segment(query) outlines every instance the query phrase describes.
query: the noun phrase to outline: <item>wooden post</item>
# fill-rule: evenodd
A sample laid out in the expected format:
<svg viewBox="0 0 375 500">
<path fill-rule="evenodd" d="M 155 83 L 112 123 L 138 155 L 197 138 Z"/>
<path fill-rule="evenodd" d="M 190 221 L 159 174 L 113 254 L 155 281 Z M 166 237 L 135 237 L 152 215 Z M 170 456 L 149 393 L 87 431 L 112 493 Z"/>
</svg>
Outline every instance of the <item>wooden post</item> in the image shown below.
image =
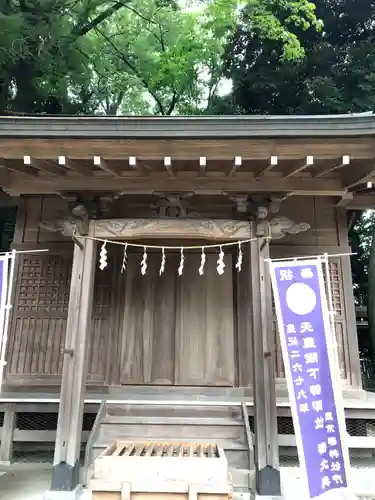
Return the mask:
<svg viewBox="0 0 375 500">
<path fill-rule="evenodd" d="M 255 455 L 256 490 L 258 495 L 281 496 L 277 423 L 274 354 L 274 346 L 272 340 L 272 312 L 271 287 L 268 264 L 265 259 L 269 258 L 269 240 L 253 240 L 250 244 L 250 278 L 251 298 L 249 306 L 251 310 L 253 382 L 255 429 L 255 437 L 254 441 Z"/>
<path fill-rule="evenodd" d="M 79 466 L 84 400 L 88 363 L 88 350 L 92 311 L 94 277 L 95 273 L 95 244 L 93 240 L 80 239 L 81 246 L 75 243 L 74 250 L 67 327 L 64 355 L 64 359 L 56 440 L 53 472 L 52 476 L 51 491 L 72 491 L 78 486 Z"/>
<path fill-rule="evenodd" d="M 349 365 L 346 369 L 350 372 L 348 375 L 349 380 L 353 389 L 361 390 L 363 387 L 359 354 L 358 335 L 356 321 L 355 302 L 353 288 L 353 281 L 350 256 L 342 256 L 341 260 L 343 287 L 343 296 L 345 309 L 346 323 L 346 330 L 348 350 Z M 339 245 L 345 247 L 345 251 L 349 250 L 348 227 L 346 210 L 337 208 L 337 221 Z"/>
<path fill-rule="evenodd" d="M 4 420 L 2 430 L 1 442 L 0 447 L 0 465 L 9 466 L 12 460 L 13 452 L 13 441 L 16 418 L 15 408 L 13 404 L 8 404 L 5 409 Z"/>
</svg>

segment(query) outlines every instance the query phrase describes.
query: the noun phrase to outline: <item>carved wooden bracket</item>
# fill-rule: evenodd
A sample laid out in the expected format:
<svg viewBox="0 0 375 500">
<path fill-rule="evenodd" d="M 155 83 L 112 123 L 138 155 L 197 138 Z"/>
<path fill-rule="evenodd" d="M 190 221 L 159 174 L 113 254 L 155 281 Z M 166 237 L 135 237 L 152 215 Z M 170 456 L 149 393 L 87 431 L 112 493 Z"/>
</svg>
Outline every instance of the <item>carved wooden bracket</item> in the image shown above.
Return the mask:
<svg viewBox="0 0 375 500">
<path fill-rule="evenodd" d="M 280 239 L 289 234 L 293 235 L 302 232 L 304 232 L 310 229 L 310 225 L 304 222 L 300 223 L 295 223 L 290 219 L 286 217 L 282 216 L 276 216 L 269 221 L 269 230 L 271 234 L 272 239 Z M 265 232 L 265 228 L 264 224 L 259 224 L 257 230 L 257 236 L 266 236 Z"/>
<path fill-rule="evenodd" d="M 48 220 L 44 220 L 39 223 L 39 226 L 44 229 L 51 232 L 60 232 L 63 236 L 72 237 L 75 232 L 81 235 L 88 235 L 89 219 L 88 214 L 86 208 L 83 204 L 74 204 L 71 210 L 71 215 L 65 216 L 58 218 Z"/>
<path fill-rule="evenodd" d="M 192 197 L 194 193 L 179 194 L 169 193 L 153 193 L 161 197 L 161 199 L 157 201 L 157 203 L 151 207 L 154 211 L 156 216 L 163 218 L 181 218 L 194 217 L 199 215 L 195 213 L 193 214 L 190 209 L 190 205 L 186 198 Z"/>
<path fill-rule="evenodd" d="M 49 220 L 45 220 L 40 222 L 38 226 L 47 231 L 60 233 L 64 236 L 69 237 L 73 236 L 76 225 L 76 220 L 72 217 L 65 217 L 57 218 Z"/>
<path fill-rule="evenodd" d="M 279 212 L 282 201 L 289 196 L 285 193 L 276 193 L 269 195 L 265 195 L 261 194 L 257 195 L 250 195 L 247 193 L 240 193 L 229 197 L 236 205 L 236 211 L 240 214 L 247 214 L 250 220 L 259 221 L 270 219 L 275 214 Z"/>
</svg>

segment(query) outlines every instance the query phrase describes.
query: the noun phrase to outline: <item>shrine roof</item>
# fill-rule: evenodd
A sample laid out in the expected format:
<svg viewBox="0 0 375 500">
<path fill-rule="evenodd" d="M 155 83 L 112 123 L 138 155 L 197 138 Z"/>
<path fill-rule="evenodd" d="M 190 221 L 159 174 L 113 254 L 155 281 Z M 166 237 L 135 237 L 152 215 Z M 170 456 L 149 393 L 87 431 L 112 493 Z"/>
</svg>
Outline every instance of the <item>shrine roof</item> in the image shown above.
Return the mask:
<svg viewBox="0 0 375 500">
<path fill-rule="evenodd" d="M 344 115 L 234 116 L 42 116 L 0 116 L 0 187 L 11 196 L 86 192 L 142 194 L 161 192 L 206 194 L 269 193 L 280 196 L 332 196 L 344 207 L 375 207 L 375 139 L 375 115 L 371 112 Z"/>
<path fill-rule="evenodd" d="M 205 138 L 288 137 L 346 137 L 375 135 L 375 114 L 367 113 L 335 115 L 266 115 L 204 116 L 51 116 L 42 115 L 28 116 L 0 116 L 0 137 L 28 138 L 32 137 L 55 138 L 59 137 L 72 138 L 195 138 L 201 137 Z"/>
</svg>

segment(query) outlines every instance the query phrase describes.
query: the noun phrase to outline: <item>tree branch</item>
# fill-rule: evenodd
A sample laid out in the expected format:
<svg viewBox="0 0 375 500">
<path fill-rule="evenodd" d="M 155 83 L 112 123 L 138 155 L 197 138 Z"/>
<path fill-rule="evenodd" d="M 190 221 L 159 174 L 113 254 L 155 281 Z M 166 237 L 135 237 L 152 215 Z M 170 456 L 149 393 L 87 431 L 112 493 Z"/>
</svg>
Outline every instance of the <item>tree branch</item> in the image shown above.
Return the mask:
<svg viewBox="0 0 375 500">
<path fill-rule="evenodd" d="M 138 70 L 135 65 L 128 60 L 125 56 L 117 47 L 110 38 L 105 35 L 102 31 L 96 28 L 96 30 L 111 46 L 116 52 L 120 58 L 125 64 L 127 66 L 131 69 L 134 74 L 143 84 L 146 89 L 154 99 L 158 107 L 161 114 L 164 115 L 165 113 L 164 107 L 160 99 L 150 87 L 147 81 Z"/>
<path fill-rule="evenodd" d="M 175 90 L 173 90 L 173 93 L 171 102 L 168 109 L 166 113 L 166 115 L 171 115 L 172 111 L 173 112 L 177 102 L 177 94 Z"/>
<path fill-rule="evenodd" d="M 160 39 L 149 27 L 145 26 L 146 30 L 159 42 L 164 53 L 166 51 L 162 32 L 161 25 L 152 19 L 148 18 L 127 4 L 125 7 L 130 11 L 132 12 L 141 19 L 147 22 L 147 23 L 152 24 L 158 28 L 160 33 Z M 122 33 L 117 33 L 120 34 Z"/>
<path fill-rule="evenodd" d="M 79 23 L 74 26 L 71 33 L 73 37 L 78 38 L 86 34 L 93 29 L 95 29 L 101 23 L 105 20 L 112 16 L 115 12 L 119 11 L 121 8 L 126 7 L 126 2 L 119 1 L 107 9 L 102 12 L 96 17 L 92 20 L 84 23 L 83 24 Z"/>
</svg>

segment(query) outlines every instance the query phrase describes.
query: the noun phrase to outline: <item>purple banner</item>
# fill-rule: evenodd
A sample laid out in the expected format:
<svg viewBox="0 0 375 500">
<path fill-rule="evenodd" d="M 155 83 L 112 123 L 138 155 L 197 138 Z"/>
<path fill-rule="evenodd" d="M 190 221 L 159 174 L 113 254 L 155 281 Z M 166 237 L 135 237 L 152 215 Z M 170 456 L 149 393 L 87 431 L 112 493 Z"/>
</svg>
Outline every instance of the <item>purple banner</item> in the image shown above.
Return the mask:
<svg viewBox="0 0 375 500">
<path fill-rule="evenodd" d="M 308 260 L 310 261 L 271 262 L 271 274 L 278 324 L 291 403 L 296 437 L 301 467 L 305 467 L 310 497 L 314 498 L 330 490 L 347 487 L 347 450 L 343 448 L 341 436 L 345 430 L 342 426 L 342 419 L 338 412 L 336 401 L 340 387 L 335 387 L 334 356 L 325 287 L 323 279 L 321 260 Z"/>
</svg>

